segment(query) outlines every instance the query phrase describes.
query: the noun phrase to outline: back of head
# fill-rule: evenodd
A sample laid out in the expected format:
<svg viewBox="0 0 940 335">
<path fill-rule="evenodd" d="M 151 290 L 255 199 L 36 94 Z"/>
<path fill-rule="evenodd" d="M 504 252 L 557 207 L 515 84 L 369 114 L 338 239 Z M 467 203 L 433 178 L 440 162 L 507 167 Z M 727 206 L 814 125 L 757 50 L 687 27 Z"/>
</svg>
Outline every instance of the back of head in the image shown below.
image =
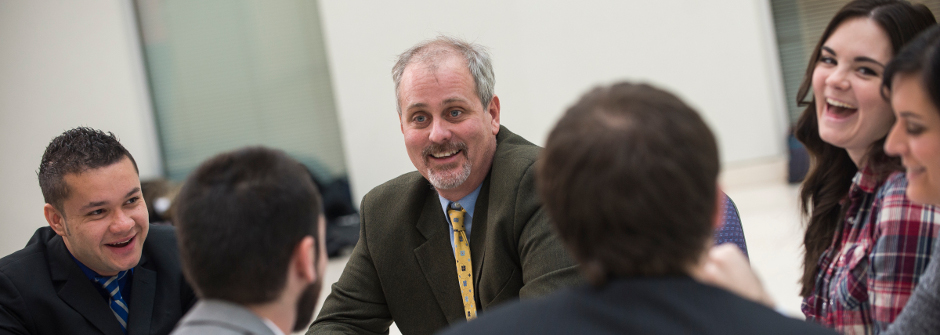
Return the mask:
<svg viewBox="0 0 940 335">
<path fill-rule="evenodd" d="M 713 218 L 716 208 L 716 185 L 719 168 L 717 145 L 711 132 L 697 113 L 672 94 L 644 84 L 619 83 L 611 86 L 597 88 L 586 94 L 566 112 L 550 134 L 538 168 L 537 181 L 541 196 L 562 240 L 582 265 L 582 269 L 590 282 L 600 284 L 612 277 L 651 276 L 686 274 L 704 252 L 713 229 Z"/>
<path fill-rule="evenodd" d="M 52 140 L 46 148 L 42 158 L 38 173 L 39 183 L 45 202 L 54 206 L 60 213 L 64 213 L 62 207 L 63 201 L 69 197 L 69 189 L 64 180 L 65 175 L 81 173 L 87 170 L 101 168 L 121 161 L 125 156 L 129 158 L 137 171 L 137 166 L 131 154 L 125 149 L 111 132 L 105 133 L 99 130 L 86 127 L 78 127 L 66 131 Z"/>
<path fill-rule="evenodd" d="M 177 198 L 176 214 L 180 251 L 184 273 L 200 297 L 224 300 L 246 305 L 272 302 L 285 287 L 290 257 L 298 244 L 305 236 L 312 236 L 314 241 L 319 241 L 317 224 L 321 213 L 321 199 L 307 170 L 299 163 L 281 151 L 257 147 L 243 149 L 221 154 L 205 162 L 190 175 Z"/>
<path fill-rule="evenodd" d="M 449 58 L 456 56 L 461 58 L 465 61 L 474 80 L 477 95 L 484 108 L 488 106 L 494 94 L 495 84 L 495 78 L 490 57 L 485 47 L 481 45 L 464 41 L 453 37 L 445 36 L 440 36 L 435 39 L 424 41 L 407 50 L 400 55 L 392 70 L 392 75 L 395 86 L 396 97 L 399 101 L 399 87 L 406 67 L 412 64 L 422 64 L 434 68 L 436 64 Z M 397 104 L 401 115 L 400 100 Z"/>
<path fill-rule="evenodd" d="M 919 75 L 926 91 L 935 106 L 940 106 L 940 54 L 938 50 L 940 46 L 940 25 L 934 25 L 904 47 L 898 54 L 885 68 L 883 83 L 883 94 L 887 99 L 896 75 L 902 74 L 909 75 Z"/>
</svg>

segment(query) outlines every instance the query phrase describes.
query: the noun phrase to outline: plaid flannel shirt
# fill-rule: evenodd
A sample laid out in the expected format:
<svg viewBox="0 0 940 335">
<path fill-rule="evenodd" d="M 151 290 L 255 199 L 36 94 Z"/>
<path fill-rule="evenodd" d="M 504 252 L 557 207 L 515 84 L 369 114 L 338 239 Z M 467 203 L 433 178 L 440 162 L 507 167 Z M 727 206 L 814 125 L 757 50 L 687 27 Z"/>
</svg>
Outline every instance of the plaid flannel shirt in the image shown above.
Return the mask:
<svg viewBox="0 0 940 335">
<path fill-rule="evenodd" d="M 906 303 L 928 263 L 940 223 L 940 213 L 934 206 L 914 204 L 905 195 L 907 181 L 903 172 L 894 172 L 880 186 L 869 170 L 865 169 L 856 174 L 844 205 L 849 205 L 845 220 L 830 246 L 820 257 L 813 293 L 804 299 L 801 309 L 808 319 L 846 334 L 875 334 L 885 329 L 897 316 Z"/>
</svg>

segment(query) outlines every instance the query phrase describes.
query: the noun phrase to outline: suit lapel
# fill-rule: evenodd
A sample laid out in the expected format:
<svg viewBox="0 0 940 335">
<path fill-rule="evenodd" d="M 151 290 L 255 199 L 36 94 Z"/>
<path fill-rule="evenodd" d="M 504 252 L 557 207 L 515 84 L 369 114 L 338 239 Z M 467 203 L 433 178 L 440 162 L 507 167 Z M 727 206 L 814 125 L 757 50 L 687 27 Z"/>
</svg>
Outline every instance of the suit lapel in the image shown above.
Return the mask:
<svg viewBox="0 0 940 335">
<path fill-rule="evenodd" d="M 425 242 L 414 249 L 415 255 L 425 277 L 434 294 L 439 306 L 450 323 L 463 316 L 463 306 L 461 302 L 460 293 L 457 283 L 456 266 L 446 227 L 447 223 L 436 192 L 429 191 L 420 216 L 416 224 L 417 228 L 425 238 Z"/>
<path fill-rule="evenodd" d="M 142 255 L 139 264 L 134 270 L 130 305 L 129 307 L 128 334 L 146 334 L 150 332 L 156 285 L 156 272 L 147 268 L 147 260 L 146 255 Z"/>
<path fill-rule="evenodd" d="M 475 205 L 474 215 L 472 219 L 470 242 L 470 250 L 472 263 L 473 283 L 475 289 L 479 288 L 479 280 L 483 277 L 482 270 L 485 257 L 485 244 L 487 236 L 487 226 L 489 195 L 489 175 L 483 183 Z M 479 292 L 475 296 L 478 309 L 481 307 Z"/>
<path fill-rule="evenodd" d="M 111 335 L 123 335 L 120 325 L 105 299 L 101 295 L 72 259 L 61 238 L 57 236 L 49 241 L 48 247 L 50 251 L 50 273 L 54 282 L 61 283 L 57 292 L 59 297 L 103 333 Z"/>
</svg>

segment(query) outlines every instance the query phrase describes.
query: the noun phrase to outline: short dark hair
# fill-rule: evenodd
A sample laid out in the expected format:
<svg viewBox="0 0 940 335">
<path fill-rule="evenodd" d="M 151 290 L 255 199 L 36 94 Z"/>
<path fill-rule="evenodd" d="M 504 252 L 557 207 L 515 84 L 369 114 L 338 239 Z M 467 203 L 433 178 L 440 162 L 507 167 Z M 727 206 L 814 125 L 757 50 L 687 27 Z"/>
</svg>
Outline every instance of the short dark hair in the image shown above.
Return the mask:
<svg viewBox="0 0 940 335">
<path fill-rule="evenodd" d="M 286 284 L 287 271 L 293 251 L 304 237 L 312 236 L 318 245 L 318 221 L 321 214 L 321 198 L 307 170 L 299 163 L 281 151 L 262 147 L 249 147 L 221 154 L 203 163 L 189 176 L 177 198 L 178 206 L 175 213 L 183 272 L 200 297 L 219 299 L 241 304 L 254 304 L 270 302 L 278 297 Z"/>
<path fill-rule="evenodd" d="M 590 282 L 600 286 L 611 277 L 654 276 L 686 274 L 701 256 L 713 231 L 713 215 L 716 209 L 717 176 L 719 171 L 718 150 L 712 133 L 697 113 L 674 95 L 646 84 L 618 83 L 591 90 L 568 110 L 551 132 L 538 167 L 537 182 L 540 194 L 560 237 L 581 265 L 582 270 Z"/>
<path fill-rule="evenodd" d="M 68 198 L 70 191 L 64 180 L 66 174 L 80 173 L 90 169 L 94 169 L 111 165 L 127 157 L 131 160 L 135 169 L 139 174 L 136 162 L 133 157 L 121 144 L 112 132 L 105 133 L 99 130 L 86 127 L 78 127 L 66 131 L 52 140 L 46 148 L 41 160 L 41 164 L 37 173 L 40 186 L 45 202 L 50 204 L 65 216 L 62 206 L 64 200 Z"/>
<path fill-rule="evenodd" d="M 940 106 L 940 53 L 938 49 L 940 45 L 940 25 L 935 25 L 925 31 L 905 46 L 891 62 L 885 68 L 883 80 L 883 95 L 887 99 L 896 75 L 902 74 L 920 76 L 921 83 L 934 105 Z"/>
</svg>

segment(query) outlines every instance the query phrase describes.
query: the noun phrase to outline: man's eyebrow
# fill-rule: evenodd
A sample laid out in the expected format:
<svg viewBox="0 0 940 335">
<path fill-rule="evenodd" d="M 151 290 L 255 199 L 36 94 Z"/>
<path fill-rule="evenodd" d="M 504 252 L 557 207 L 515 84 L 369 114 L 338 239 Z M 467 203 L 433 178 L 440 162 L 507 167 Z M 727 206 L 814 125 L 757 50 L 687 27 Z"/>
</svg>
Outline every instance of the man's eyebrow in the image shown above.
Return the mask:
<svg viewBox="0 0 940 335">
<path fill-rule="evenodd" d="M 456 102 L 467 102 L 465 99 L 457 97 L 452 97 L 454 98 L 449 98 L 442 101 L 441 104 L 442 106 Z"/>
<path fill-rule="evenodd" d="M 125 198 L 135 194 L 141 191 L 141 188 L 139 187 L 135 187 L 129 192 L 125 195 Z"/>
<path fill-rule="evenodd" d="M 91 202 L 82 207 L 81 210 L 106 205 L 108 204 L 108 201 L 97 201 L 95 202 Z M 125 195 L 125 198 L 133 195 L 141 191 L 141 187 L 135 187 L 129 192 Z"/>
<path fill-rule="evenodd" d="M 408 110 L 415 108 L 426 108 L 427 106 L 428 105 L 422 102 L 418 102 L 420 103 L 415 103 L 410 105 L 405 109 Z"/>
<path fill-rule="evenodd" d="M 82 210 L 94 207 L 102 206 L 107 204 L 109 202 L 105 201 L 100 201 L 96 202 L 91 202 L 82 207 L 81 210 Z"/>
</svg>

